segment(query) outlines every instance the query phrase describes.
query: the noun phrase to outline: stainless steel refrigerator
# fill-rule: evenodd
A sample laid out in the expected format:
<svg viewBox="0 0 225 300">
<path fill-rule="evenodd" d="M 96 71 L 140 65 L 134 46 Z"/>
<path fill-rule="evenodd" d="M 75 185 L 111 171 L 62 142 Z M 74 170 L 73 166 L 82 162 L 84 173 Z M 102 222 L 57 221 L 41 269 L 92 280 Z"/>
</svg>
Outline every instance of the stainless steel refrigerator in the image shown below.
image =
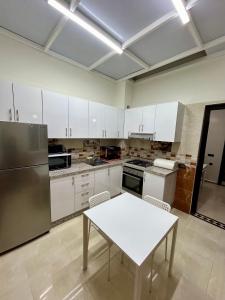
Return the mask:
<svg viewBox="0 0 225 300">
<path fill-rule="evenodd" d="M 0 122 L 0 253 L 4 252 L 28 241 L 50 230 L 50 196 L 48 160 L 48 150 L 47 125 L 39 125 L 8 122 Z"/>
</svg>

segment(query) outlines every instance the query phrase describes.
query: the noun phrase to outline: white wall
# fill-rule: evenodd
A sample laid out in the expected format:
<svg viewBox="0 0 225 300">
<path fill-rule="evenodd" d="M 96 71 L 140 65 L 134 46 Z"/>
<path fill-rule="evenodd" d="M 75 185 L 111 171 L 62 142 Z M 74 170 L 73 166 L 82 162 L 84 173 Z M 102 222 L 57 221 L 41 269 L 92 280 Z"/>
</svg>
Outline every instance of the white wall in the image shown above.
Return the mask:
<svg viewBox="0 0 225 300">
<path fill-rule="evenodd" d="M 205 156 L 205 163 L 209 164 L 210 163 L 214 164 L 208 166 L 205 178 L 206 179 L 213 182 L 217 183 L 221 164 L 224 145 L 225 139 L 225 110 L 216 110 L 211 112 L 210 117 L 210 121 L 208 134 L 207 141 Z M 208 154 L 214 154 L 214 157 L 209 157 Z"/>
<path fill-rule="evenodd" d="M 215 57 L 208 59 L 205 58 L 200 61 L 190 65 L 151 78 L 136 82 L 133 87 L 133 96 L 131 104 L 133 106 L 141 106 L 153 103 L 175 101 L 179 101 L 186 104 L 209 102 L 225 100 L 225 56 Z"/>
<path fill-rule="evenodd" d="M 81 97 L 91 100 L 117 106 L 123 106 L 124 99 L 118 98 L 117 87 L 117 83 L 113 81 L 104 78 L 92 72 L 88 72 L 70 64 L 59 60 L 21 43 L 6 36 L 0 34 L 0 78 L 12 80 L 27 84 L 45 88 L 57 92 L 69 95 Z"/>
</svg>

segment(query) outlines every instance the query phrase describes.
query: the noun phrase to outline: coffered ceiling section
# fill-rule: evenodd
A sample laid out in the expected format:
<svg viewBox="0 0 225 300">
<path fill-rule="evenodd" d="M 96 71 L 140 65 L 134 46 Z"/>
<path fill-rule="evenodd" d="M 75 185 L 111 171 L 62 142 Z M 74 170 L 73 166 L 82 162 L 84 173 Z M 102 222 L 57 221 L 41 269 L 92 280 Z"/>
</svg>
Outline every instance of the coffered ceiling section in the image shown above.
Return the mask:
<svg viewBox="0 0 225 300">
<path fill-rule="evenodd" d="M 188 0 L 184 2 L 190 17 L 190 22 L 183 26 L 179 16 L 173 5 L 172 0 L 57 0 L 76 15 L 86 21 L 125 51 L 120 55 L 90 33 L 64 16 L 48 4 L 48 0 L 8 0 L 0 2 L 0 32 L 16 38 L 32 46 L 36 45 L 42 52 L 47 52 L 51 55 L 58 55 L 58 57 L 88 70 L 92 70 L 117 80 L 131 78 L 199 52 L 205 50 L 208 55 L 225 50 L 225 0 Z"/>
</svg>

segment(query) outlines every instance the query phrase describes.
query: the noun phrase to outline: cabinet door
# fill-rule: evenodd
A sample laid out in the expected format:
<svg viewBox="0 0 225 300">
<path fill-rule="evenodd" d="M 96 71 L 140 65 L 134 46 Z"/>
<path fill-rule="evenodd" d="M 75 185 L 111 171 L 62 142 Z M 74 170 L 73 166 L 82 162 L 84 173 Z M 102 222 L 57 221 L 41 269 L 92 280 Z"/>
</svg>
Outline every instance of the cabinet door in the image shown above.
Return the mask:
<svg viewBox="0 0 225 300">
<path fill-rule="evenodd" d="M 127 137 L 131 134 L 129 133 L 139 133 L 141 129 L 142 119 L 142 109 L 140 108 L 134 108 L 130 109 L 127 109 L 125 112 L 125 132 L 124 130 L 125 137 Z"/>
<path fill-rule="evenodd" d="M 104 138 L 104 132 L 105 128 L 104 123 L 104 115 L 105 105 L 99 103 L 93 102 L 89 102 L 89 137 L 92 138 Z"/>
<path fill-rule="evenodd" d="M 142 123 L 141 132 L 144 133 L 154 133 L 155 131 L 155 114 L 156 106 L 154 105 L 150 105 L 152 106 L 147 106 L 142 108 Z"/>
<path fill-rule="evenodd" d="M 39 88 L 21 85 L 16 83 L 13 83 L 14 100 L 15 112 L 15 121 L 25 123 L 43 124 L 42 123 L 42 96 L 41 89 Z"/>
<path fill-rule="evenodd" d="M 116 137 L 121 138 L 125 137 L 124 136 L 124 119 L 125 115 L 124 114 L 124 110 L 122 109 L 117 109 L 117 126 L 118 136 Z"/>
<path fill-rule="evenodd" d="M 88 138 L 88 101 L 79 98 L 69 97 L 69 137 L 72 138 Z"/>
<path fill-rule="evenodd" d="M 14 114 L 13 97 L 12 86 L 12 82 L 4 81 L 0 81 L 0 121 L 14 121 Z"/>
<path fill-rule="evenodd" d="M 64 138 L 68 137 L 68 97 L 63 95 L 47 91 L 43 91 L 43 123 L 48 125 L 48 138 Z"/>
<path fill-rule="evenodd" d="M 67 216 L 75 212 L 75 202 L 74 197 L 75 199 L 74 182 L 73 177 L 69 176 L 70 177 L 65 177 L 57 179 L 54 179 L 50 181 L 51 196 L 51 221 L 55 221 L 62 218 Z"/>
<path fill-rule="evenodd" d="M 165 177 L 156 175 L 154 174 L 145 173 L 144 175 L 143 190 L 143 197 L 146 195 L 148 195 L 163 201 L 164 189 L 165 181 Z"/>
<path fill-rule="evenodd" d="M 104 122 L 105 134 L 105 138 L 115 138 L 118 136 L 117 123 L 117 108 L 110 106 L 105 106 L 104 115 Z"/>
<path fill-rule="evenodd" d="M 115 196 L 121 193 L 122 187 L 122 166 L 115 166 L 110 168 L 109 167 L 110 181 L 110 191 L 111 197 Z"/>
<path fill-rule="evenodd" d="M 102 169 L 95 171 L 95 189 L 94 187 L 95 194 L 97 194 L 106 191 L 110 191 L 109 171 L 109 170 L 107 167 L 106 169 Z"/>
</svg>

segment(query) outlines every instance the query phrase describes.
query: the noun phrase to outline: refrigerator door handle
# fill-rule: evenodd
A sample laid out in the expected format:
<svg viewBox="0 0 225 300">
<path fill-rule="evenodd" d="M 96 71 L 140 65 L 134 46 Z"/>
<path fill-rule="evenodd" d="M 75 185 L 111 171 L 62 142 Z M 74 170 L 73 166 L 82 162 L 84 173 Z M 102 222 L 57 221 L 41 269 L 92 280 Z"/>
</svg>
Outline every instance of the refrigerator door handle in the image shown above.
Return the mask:
<svg viewBox="0 0 225 300">
<path fill-rule="evenodd" d="M 17 108 L 16 113 L 16 121 L 20 122 L 19 121 L 19 112 Z"/>
</svg>

